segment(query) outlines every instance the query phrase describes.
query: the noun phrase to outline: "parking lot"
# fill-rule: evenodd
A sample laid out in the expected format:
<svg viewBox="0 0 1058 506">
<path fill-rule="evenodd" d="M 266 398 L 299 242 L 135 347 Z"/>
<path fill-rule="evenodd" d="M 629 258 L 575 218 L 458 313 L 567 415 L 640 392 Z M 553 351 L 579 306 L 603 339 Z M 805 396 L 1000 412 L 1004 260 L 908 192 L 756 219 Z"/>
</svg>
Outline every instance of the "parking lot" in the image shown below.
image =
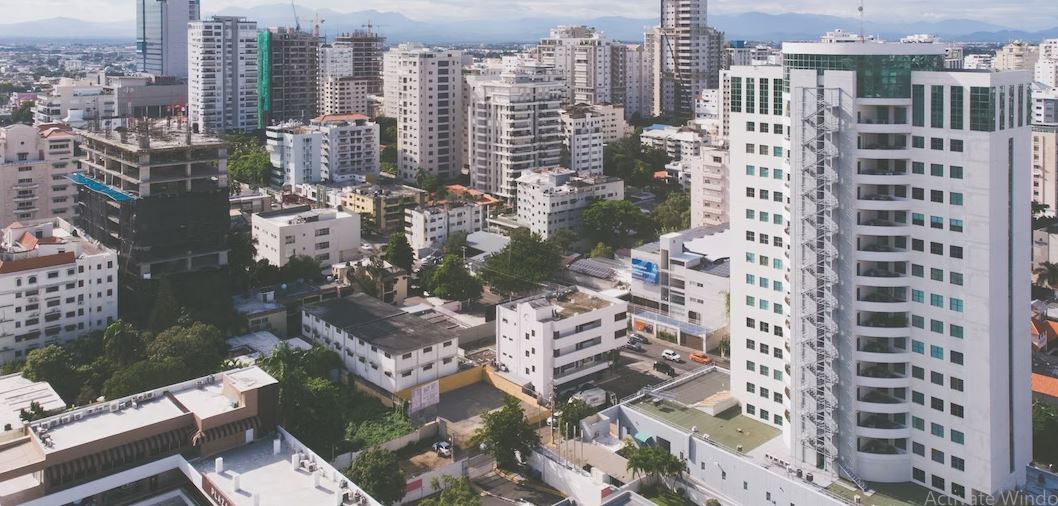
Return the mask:
<svg viewBox="0 0 1058 506">
<path fill-rule="evenodd" d="M 482 489 L 487 495 L 481 498 L 481 506 L 508 506 L 512 504 L 526 503 L 536 505 L 551 505 L 565 498 L 557 491 L 540 482 L 526 481 L 522 483 L 516 483 L 495 472 L 493 472 L 474 480 L 474 484 Z"/>
</svg>

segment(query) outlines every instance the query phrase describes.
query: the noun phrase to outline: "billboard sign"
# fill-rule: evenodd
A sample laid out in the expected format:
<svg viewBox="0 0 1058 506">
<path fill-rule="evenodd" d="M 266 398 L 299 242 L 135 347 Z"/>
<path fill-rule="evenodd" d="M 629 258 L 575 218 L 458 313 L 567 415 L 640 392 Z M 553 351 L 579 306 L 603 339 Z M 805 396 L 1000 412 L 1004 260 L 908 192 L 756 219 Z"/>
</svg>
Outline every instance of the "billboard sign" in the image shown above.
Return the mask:
<svg viewBox="0 0 1058 506">
<path fill-rule="evenodd" d="M 409 408 L 409 413 L 414 413 L 431 406 L 439 404 L 439 382 L 435 380 L 415 388 L 412 392 L 411 399 L 411 404 Z"/>
</svg>

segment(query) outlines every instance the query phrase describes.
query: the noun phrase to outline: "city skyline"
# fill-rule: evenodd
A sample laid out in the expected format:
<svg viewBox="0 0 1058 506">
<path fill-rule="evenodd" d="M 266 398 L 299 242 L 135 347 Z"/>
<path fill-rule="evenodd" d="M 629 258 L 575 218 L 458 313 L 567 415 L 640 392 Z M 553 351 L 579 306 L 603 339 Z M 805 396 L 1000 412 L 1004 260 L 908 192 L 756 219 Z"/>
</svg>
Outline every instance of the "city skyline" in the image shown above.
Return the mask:
<svg viewBox="0 0 1058 506">
<path fill-rule="evenodd" d="M 583 0 L 559 3 L 555 0 L 524 0 L 515 2 L 451 0 L 436 1 L 416 0 L 402 2 L 398 5 L 380 0 L 370 0 L 358 3 L 354 9 L 336 0 L 301 0 L 297 6 L 308 11 L 299 13 L 306 20 L 311 19 L 313 10 L 330 10 L 341 13 L 374 9 L 386 13 L 397 13 L 418 21 L 433 21 L 478 19 L 493 15 L 500 9 L 507 15 L 526 18 L 552 16 L 559 8 L 566 19 L 617 16 L 631 18 L 648 18 L 656 16 L 654 4 L 632 0 L 613 0 L 604 4 Z M 1058 21 L 1048 21 L 1058 18 L 1058 4 L 1047 0 L 1031 0 L 1007 3 L 987 2 L 976 0 L 935 0 L 927 5 L 911 0 L 892 0 L 882 5 L 878 2 L 865 2 L 867 22 L 923 22 L 953 20 L 974 20 L 1022 30 L 1040 30 L 1058 25 Z M 134 18 L 136 12 L 121 0 L 96 0 L 90 12 L 79 8 L 84 4 L 73 0 L 49 0 L 41 3 L 14 4 L 5 10 L 6 23 L 18 23 L 48 18 L 60 13 L 72 18 L 88 21 L 124 21 Z M 732 0 L 715 0 L 709 3 L 709 14 L 733 14 L 750 12 L 811 14 L 853 18 L 857 15 L 855 2 L 836 3 L 825 0 L 798 0 L 794 3 L 771 0 L 756 2 L 747 8 L 745 3 Z M 286 5 L 274 0 L 213 0 L 202 3 L 202 15 L 210 15 L 231 9 Z"/>
</svg>

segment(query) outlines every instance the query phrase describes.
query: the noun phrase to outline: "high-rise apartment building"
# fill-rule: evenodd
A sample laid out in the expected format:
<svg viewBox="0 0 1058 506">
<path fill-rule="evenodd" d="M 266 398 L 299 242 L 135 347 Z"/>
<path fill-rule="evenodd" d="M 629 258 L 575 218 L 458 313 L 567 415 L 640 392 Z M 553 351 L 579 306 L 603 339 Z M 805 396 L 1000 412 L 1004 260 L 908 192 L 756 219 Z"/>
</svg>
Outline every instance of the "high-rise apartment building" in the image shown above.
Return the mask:
<svg viewBox="0 0 1058 506">
<path fill-rule="evenodd" d="M 1007 70 L 1034 70 L 1035 65 L 1039 57 L 1039 47 L 1022 41 L 1015 41 L 997 50 L 993 62 L 993 68 L 1000 71 Z"/>
<path fill-rule="evenodd" d="M 192 22 L 188 25 L 188 59 L 189 73 L 188 96 L 188 116 L 193 129 L 200 132 L 248 131 L 258 128 L 258 43 L 256 22 L 237 17 L 215 16 L 211 19 Z"/>
<path fill-rule="evenodd" d="M 869 42 L 784 44 L 782 66 L 736 67 L 730 70 L 731 229 L 745 247 L 731 264 L 732 390 L 745 414 L 782 430 L 793 459 L 858 481 L 909 482 L 966 501 L 1023 485 L 1031 456 L 1029 347 L 1022 344 L 1028 332 L 1024 309 L 1029 306 L 1030 73 L 945 71 L 942 44 L 884 44 Z"/>
<path fill-rule="evenodd" d="M 650 56 L 645 44 L 627 44 L 623 52 L 625 60 L 623 72 L 625 89 L 624 98 L 625 118 L 629 119 L 636 117 L 647 117 L 652 115 L 653 103 L 653 79 L 654 75 Z"/>
<path fill-rule="evenodd" d="M 592 175 L 601 175 L 603 171 L 604 146 L 632 134 L 632 128 L 624 119 L 624 112 L 622 107 L 604 104 L 594 105 L 579 103 L 562 108 L 560 112 L 564 147 L 569 154 L 568 168 L 577 172 L 586 172 Z"/>
<path fill-rule="evenodd" d="M 614 103 L 615 90 L 620 90 L 619 94 L 623 94 L 624 83 L 613 81 L 613 67 L 614 46 L 621 46 L 608 38 L 601 32 L 591 27 L 563 25 L 551 30 L 548 38 L 541 40 L 537 46 L 538 60 L 544 64 L 553 66 L 556 72 L 563 78 L 567 88 L 564 101 L 568 103 Z"/>
<path fill-rule="evenodd" d="M 319 96 L 318 75 L 319 60 L 318 53 L 320 42 L 318 35 L 289 28 L 279 27 L 260 31 L 257 36 L 257 77 L 258 119 L 260 128 L 291 120 L 306 121 L 317 116 Z"/>
<path fill-rule="evenodd" d="M 725 148 L 703 147 L 699 155 L 680 162 L 685 165 L 690 176 L 691 208 L 691 228 L 707 226 L 725 224 L 730 221 L 729 169 L 730 152 Z"/>
<path fill-rule="evenodd" d="M 525 170 L 558 165 L 561 157 L 562 131 L 560 108 L 564 94 L 565 81 L 549 66 L 527 63 L 496 76 L 475 76 L 467 78 L 471 90 L 471 100 L 468 106 L 468 150 L 471 184 L 477 189 L 513 200 L 517 192 L 517 180 Z"/>
<path fill-rule="evenodd" d="M 319 84 L 320 95 L 319 100 L 319 112 L 324 115 L 339 114 L 369 114 L 369 103 L 368 94 L 369 80 L 351 76 L 343 76 L 341 77 L 325 77 Z"/>
<path fill-rule="evenodd" d="M 143 72 L 159 76 L 188 77 L 188 23 L 200 20 L 200 0 L 136 0 L 137 14 L 136 20 L 138 65 Z"/>
<path fill-rule="evenodd" d="M 659 104 L 662 112 L 689 116 L 693 115 L 695 99 L 703 89 L 719 87 L 719 72 L 724 62 L 723 33 L 715 30 L 707 25 L 707 0 L 661 0 L 661 25 L 657 31 L 658 41 L 658 71 L 656 75 L 658 95 L 655 99 Z"/>
<path fill-rule="evenodd" d="M 120 310 L 122 318 L 141 324 L 149 314 L 161 280 L 168 279 L 182 305 L 191 308 L 223 307 L 230 302 L 227 273 L 229 217 L 227 159 L 227 146 L 223 141 L 192 132 L 186 125 L 172 126 L 161 120 L 156 123 L 141 123 L 125 132 L 80 131 L 84 156 L 81 160 L 81 171 L 68 177 L 77 188 L 77 225 L 89 236 L 119 253 Z M 194 286 L 195 300 L 179 299 L 187 286 Z"/>
<path fill-rule="evenodd" d="M 385 37 L 373 32 L 369 26 L 366 30 L 358 30 L 338 35 L 332 43 L 321 45 L 319 52 L 319 74 L 321 83 L 328 77 L 350 77 L 367 80 L 368 93 L 375 95 L 382 93 L 383 83 L 382 78 Z"/>
<path fill-rule="evenodd" d="M 446 180 L 458 177 L 462 168 L 462 152 L 460 145 L 462 118 L 465 114 L 462 102 L 462 54 L 459 50 L 435 49 L 403 44 L 386 53 L 386 86 L 385 104 L 387 117 L 393 112 L 398 119 L 398 173 L 403 178 L 412 180 L 421 172 Z"/>
<path fill-rule="evenodd" d="M 377 175 L 380 171 L 379 126 L 360 113 L 339 115 L 324 115 L 313 119 L 310 124 L 292 123 L 270 127 L 266 131 L 266 146 L 273 167 L 272 184 L 294 186 L 305 183 L 344 183 L 363 182 L 367 176 Z"/>
<path fill-rule="evenodd" d="M 1058 209 L 1058 125 L 1043 125 L 1033 124 L 1032 129 L 1032 201 L 1047 206 L 1045 214 L 1054 216 Z"/>
<path fill-rule="evenodd" d="M 0 227 L 14 222 L 55 217 L 73 220 L 75 189 L 65 177 L 76 170 L 75 147 L 78 141 L 77 135 L 67 126 L 60 124 L 39 124 L 34 126 L 16 124 L 0 128 Z"/>
</svg>

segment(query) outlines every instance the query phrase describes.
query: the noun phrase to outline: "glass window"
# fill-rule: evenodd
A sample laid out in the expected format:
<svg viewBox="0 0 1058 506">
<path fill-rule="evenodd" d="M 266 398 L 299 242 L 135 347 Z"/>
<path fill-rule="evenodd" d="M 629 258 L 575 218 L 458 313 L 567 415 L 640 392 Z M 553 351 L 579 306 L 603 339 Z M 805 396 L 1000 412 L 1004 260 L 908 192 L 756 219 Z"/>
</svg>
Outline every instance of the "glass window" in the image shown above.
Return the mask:
<svg viewBox="0 0 1058 506">
<path fill-rule="evenodd" d="M 964 303 L 962 299 L 955 298 L 951 298 L 949 301 L 950 310 L 957 312 L 964 312 Z"/>
<path fill-rule="evenodd" d="M 951 231 L 958 232 L 963 232 L 964 228 L 963 225 L 963 221 L 959 219 L 949 219 L 949 227 Z"/>
<path fill-rule="evenodd" d="M 760 114 L 768 114 L 769 84 L 769 79 L 765 78 L 761 78 L 759 81 L 759 100 L 758 109 Z M 763 128 L 762 131 L 766 131 Z"/>
<path fill-rule="evenodd" d="M 769 174 L 769 169 L 764 167 L 760 167 L 759 173 L 760 177 L 768 178 Z"/>
<path fill-rule="evenodd" d="M 935 345 L 930 345 L 930 354 L 932 358 L 940 359 L 944 359 L 944 351 L 943 347 Z"/>
<path fill-rule="evenodd" d="M 772 88 L 772 103 L 773 115 L 780 116 L 783 114 L 783 100 L 782 96 L 783 90 L 783 81 L 780 79 L 773 79 Z M 777 133 L 781 133 L 781 129 L 777 127 L 774 131 Z"/>
<path fill-rule="evenodd" d="M 917 148 L 925 148 L 925 138 L 921 136 L 912 136 L 912 147 Z"/>
<path fill-rule="evenodd" d="M 942 177 L 944 176 L 944 166 L 940 164 L 931 164 L 931 176 Z"/>
<path fill-rule="evenodd" d="M 949 333 L 951 337 L 962 339 L 964 336 L 964 330 L 962 326 L 953 324 L 949 326 Z"/>
<path fill-rule="evenodd" d="M 943 296 L 936 294 L 930 294 L 930 305 L 936 307 L 943 307 Z"/>
<path fill-rule="evenodd" d="M 935 423 L 931 423 L 931 431 L 930 431 L 932 435 L 940 437 L 944 437 L 944 428 L 942 425 Z"/>
<path fill-rule="evenodd" d="M 951 441 L 958 444 L 964 444 L 964 434 L 960 431 L 955 430 L 951 430 L 950 435 Z"/>
<path fill-rule="evenodd" d="M 773 149 L 773 156 L 778 157 L 782 157 L 783 155 L 783 148 L 780 146 L 774 146 Z"/>
<path fill-rule="evenodd" d="M 949 169 L 950 177 L 954 179 L 963 179 L 963 167 L 959 166 L 950 166 Z"/>
<path fill-rule="evenodd" d="M 995 130 L 995 89 L 988 87 L 971 87 L 970 92 L 970 130 L 990 132 Z"/>
<path fill-rule="evenodd" d="M 912 340 L 912 351 L 915 353 L 924 354 L 924 343 L 920 341 L 916 340 Z"/>
<path fill-rule="evenodd" d="M 913 225 L 922 226 L 924 225 L 924 215 L 921 213 L 912 213 L 912 223 Z"/>
<path fill-rule="evenodd" d="M 959 192 L 951 192 L 949 197 L 951 205 L 963 206 L 963 194 Z"/>
<path fill-rule="evenodd" d="M 963 274 L 958 272 L 950 272 L 949 275 L 950 283 L 954 285 L 961 286 L 963 285 Z"/>
<path fill-rule="evenodd" d="M 940 138 L 932 137 L 930 141 L 931 150 L 936 150 L 940 151 L 944 150 L 944 139 Z"/>
<path fill-rule="evenodd" d="M 924 430 L 924 423 L 925 425 L 924 419 L 914 416 L 912 418 L 912 425 L 914 429 L 920 430 Z"/>
<path fill-rule="evenodd" d="M 930 331 L 937 333 L 943 333 L 943 322 L 936 320 L 930 319 Z"/>
<path fill-rule="evenodd" d="M 751 165 L 747 165 L 746 168 L 746 175 L 752 176 L 755 175 L 755 167 Z"/>
<path fill-rule="evenodd" d="M 783 170 L 781 169 L 774 169 L 773 174 L 774 179 L 782 179 L 783 175 Z"/>
<path fill-rule="evenodd" d="M 955 152 L 963 152 L 964 148 L 963 141 L 956 139 L 950 139 L 949 144 L 950 151 Z"/>
<path fill-rule="evenodd" d="M 912 293 L 912 301 L 918 303 L 923 303 L 924 301 L 924 292 L 923 292 L 919 290 L 914 290 L 913 288 Z"/>
<path fill-rule="evenodd" d="M 954 351 L 950 351 L 950 361 L 955 364 L 959 365 L 963 365 L 964 361 L 964 356 L 962 352 Z"/>
<path fill-rule="evenodd" d="M 938 85 L 932 85 L 931 90 L 930 108 L 931 110 L 931 122 L 930 126 L 934 128 L 943 128 L 944 124 L 944 86 Z"/>
<path fill-rule="evenodd" d="M 731 112 L 738 113 L 742 112 L 742 77 L 731 77 Z"/>
<path fill-rule="evenodd" d="M 745 112 L 750 114 L 755 113 L 756 108 L 755 79 L 751 78 L 747 78 L 745 82 L 746 89 Z"/>
<path fill-rule="evenodd" d="M 960 86 L 952 86 L 949 91 L 950 95 L 950 128 L 954 130 L 960 130 L 964 128 L 963 123 L 963 98 L 964 88 Z"/>
<path fill-rule="evenodd" d="M 923 85 L 912 85 L 912 126 L 919 127 L 925 126 L 924 111 L 925 104 L 924 87 Z"/>
<path fill-rule="evenodd" d="M 920 162 L 912 162 L 912 173 L 915 174 L 924 174 L 924 163 Z"/>
</svg>

